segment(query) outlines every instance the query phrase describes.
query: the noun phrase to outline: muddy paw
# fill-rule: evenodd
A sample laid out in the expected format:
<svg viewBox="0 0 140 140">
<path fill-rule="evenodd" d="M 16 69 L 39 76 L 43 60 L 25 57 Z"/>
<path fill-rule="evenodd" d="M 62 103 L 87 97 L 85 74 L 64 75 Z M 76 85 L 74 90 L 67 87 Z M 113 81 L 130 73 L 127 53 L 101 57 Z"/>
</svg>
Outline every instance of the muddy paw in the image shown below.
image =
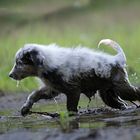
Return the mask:
<svg viewBox="0 0 140 140">
<path fill-rule="evenodd" d="M 29 114 L 30 109 L 26 106 L 23 106 L 21 109 L 21 115 L 23 116 L 27 116 L 25 115 Z"/>
</svg>

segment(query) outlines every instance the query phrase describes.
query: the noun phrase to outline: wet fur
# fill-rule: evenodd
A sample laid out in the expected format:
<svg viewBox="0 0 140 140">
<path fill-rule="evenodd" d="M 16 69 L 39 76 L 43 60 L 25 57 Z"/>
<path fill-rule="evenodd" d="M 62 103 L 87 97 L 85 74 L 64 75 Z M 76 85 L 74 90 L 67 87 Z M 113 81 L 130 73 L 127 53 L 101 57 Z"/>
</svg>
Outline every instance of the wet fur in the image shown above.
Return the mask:
<svg viewBox="0 0 140 140">
<path fill-rule="evenodd" d="M 38 77 L 43 81 L 44 85 L 43 87 L 37 90 L 32 92 L 29 96 L 26 102 L 23 106 L 21 110 L 22 115 L 26 115 L 34 103 L 41 99 L 49 99 L 54 97 L 63 92 L 67 97 L 67 107 L 68 111 L 77 112 L 77 107 L 81 92 L 83 93 L 89 98 L 95 95 L 98 90 L 100 96 L 104 102 L 104 103 L 113 108 L 122 109 L 126 109 L 128 104 L 123 100 L 133 101 L 140 100 L 140 92 L 139 88 L 132 86 L 129 81 L 127 73 L 125 67 L 118 61 L 116 57 L 111 55 L 85 48 L 81 47 L 75 48 L 62 48 L 54 44 L 47 46 L 40 45 L 34 44 L 27 44 L 21 49 L 17 52 L 16 57 L 16 62 L 13 68 L 10 73 L 10 77 L 16 80 L 21 80 L 29 76 L 34 76 Z"/>
</svg>

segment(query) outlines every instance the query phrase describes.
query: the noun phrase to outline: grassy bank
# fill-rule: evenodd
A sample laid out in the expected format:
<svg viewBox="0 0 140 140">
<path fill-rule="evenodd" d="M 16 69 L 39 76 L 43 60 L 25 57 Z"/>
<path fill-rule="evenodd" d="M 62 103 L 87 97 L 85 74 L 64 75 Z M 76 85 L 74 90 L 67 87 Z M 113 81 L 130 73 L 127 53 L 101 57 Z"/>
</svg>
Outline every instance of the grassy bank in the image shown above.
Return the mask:
<svg viewBox="0 0 140 140">
<path fill-rule="evenodd" d="M 2 21 L 0 25 L 1 30 L 0 37 L 0 89 L 4 91 L 29 91 L 37 86 L 37 82 L 32 78 L 25 79 L 20 85 L 19 87 L 16 87 L 16 82 L 12 80 L 8 77 L 8 74 L 13 65 L 15 52 L 26 43 L 38 43 L 43 44 L 54 43 L 54 42 L 65 47 L 69 47 L 74 46 L 81 44 L 92 48 L 96 48 L 99 41 L 103 38 L 110 38 L 115 40 L 120 43 L 127 57 L 128 68 L 131 81 L 134 83 L 140 83 L 139 74 L 140 76 L 140 60 L 139 53 L 140 49 L 139 47 L 140 25 L 139 12 L 140 14 L 139 6 L 140 2 L 138 0 L 130 1 L 125 4 L 120 3 L 114 6 L 112 2 L 110 6 L 102 4 L 98 5 L 98 6 L 87 3 L 81 2 L 81 6 L 80 6 L 72 1 L 67 1 L 61 0 L 58 5 L 57 1 L 47 1 L 41 0 L 40 2 L 36 1 L 30 1 L 29 4 L 26 0 L 26 5 L 18 3 L 10 4 L 5 3 L 1 5 L 0 11 L 3 11 L 2 17 Z"/>
</svg>

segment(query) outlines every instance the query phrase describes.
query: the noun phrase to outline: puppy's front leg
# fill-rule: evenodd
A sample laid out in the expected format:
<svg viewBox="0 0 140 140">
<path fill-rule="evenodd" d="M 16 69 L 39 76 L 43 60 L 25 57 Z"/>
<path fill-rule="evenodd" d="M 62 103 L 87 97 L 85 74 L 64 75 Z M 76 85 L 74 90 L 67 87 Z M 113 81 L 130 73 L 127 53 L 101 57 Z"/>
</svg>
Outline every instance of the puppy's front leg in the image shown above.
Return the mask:
<svg viewBox="0 0 140 140">
<path fill-rule="evenodd" d="M 40 100 L 41 99 L 50 99 L 58 95 L 58 93 L 52 91 L 46 87 L 44 87 L 40 89 L 32 92 L 28 97 L 26 101 L 22 107 L 21 110 L 21 115 L 24 116 L 28 114 L 34 103 Z"/>
<path fill-rule="evenodd" d="M 75 91 L 74 93 L 68 94 L 67 95 L 67 109 L 70 115 L 77 113 L 78 110 L 77 109 L 78 104 L 80 96 L 80 93 L 78 92 L 76 93 Z"/>
</svg>

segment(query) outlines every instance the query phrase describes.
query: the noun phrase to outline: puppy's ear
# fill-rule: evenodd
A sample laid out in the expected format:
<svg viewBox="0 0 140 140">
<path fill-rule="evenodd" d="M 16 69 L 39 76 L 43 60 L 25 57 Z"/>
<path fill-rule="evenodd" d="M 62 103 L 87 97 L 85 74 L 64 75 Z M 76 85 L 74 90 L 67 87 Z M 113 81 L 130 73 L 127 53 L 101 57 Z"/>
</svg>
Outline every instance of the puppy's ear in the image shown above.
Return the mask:
<svg viewBox="0 0 140 140">
<path fill-rule="evenodd" d="M 32 61 L 35 66 L 42 67 L 43 65 L 44 60 L 44 56 L 42 55 L 41 54 L 41 53 L 36 50 L 31 50 L 30 53 L 30 57 Z"/>
</svg>

